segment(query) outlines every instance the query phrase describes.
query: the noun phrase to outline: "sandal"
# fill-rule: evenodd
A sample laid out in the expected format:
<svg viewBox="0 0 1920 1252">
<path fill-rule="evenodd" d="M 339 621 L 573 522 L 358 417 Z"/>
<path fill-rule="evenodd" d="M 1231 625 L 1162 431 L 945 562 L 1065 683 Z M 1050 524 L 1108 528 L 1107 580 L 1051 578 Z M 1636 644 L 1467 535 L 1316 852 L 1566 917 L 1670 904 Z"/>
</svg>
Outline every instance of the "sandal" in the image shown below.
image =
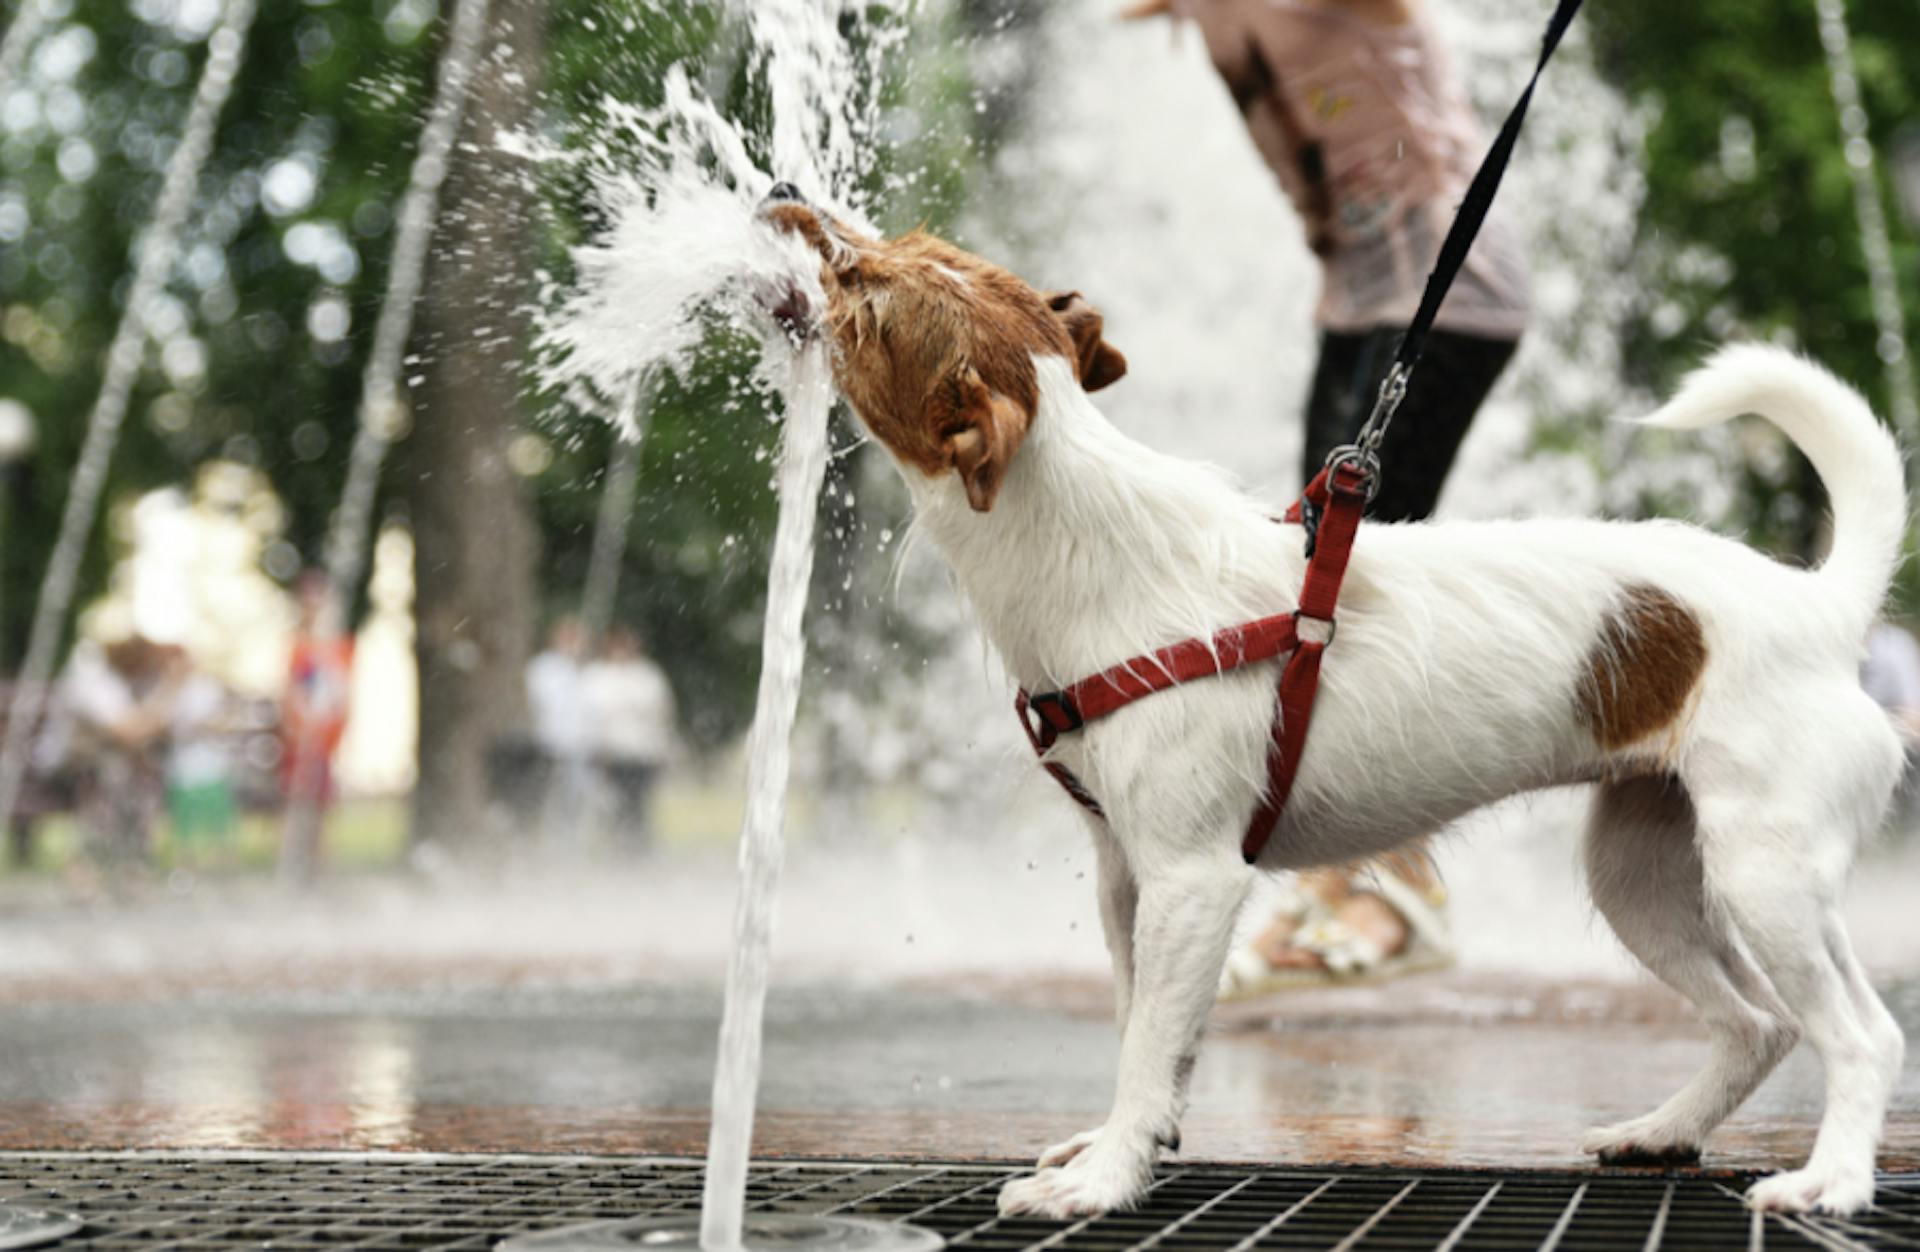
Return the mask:
<svg viewBox="0 0 1920 1252">
<path fill-rule="evenodd" d="M 1222 1001 L 1242 1000 L 1286 989 L 1372 984 L 1411 974 L 1449 968 L 1456 960 L 1445 915 L 1445 892 L 1436 886 L 1430 894 L 1413 886 L 1380 865 L 1367 871 L 1374 882 L 1362 894 L 1374 894 L 1399 914 L 1407 929 L 1406 939 L 1398 951 L 1386 951 L 1377 939 L 1358 930 L 1339 916 L 1336 907 L 1296 887 L 1276 913 L 1276 920 L 1293 920 L 1296 924 L 1289 946 L 1319 957 L 1320 965 L 1276 967 L 1252 944 L 1231 953 L 1222 972 L 1218 998 Z"/>
</svg>

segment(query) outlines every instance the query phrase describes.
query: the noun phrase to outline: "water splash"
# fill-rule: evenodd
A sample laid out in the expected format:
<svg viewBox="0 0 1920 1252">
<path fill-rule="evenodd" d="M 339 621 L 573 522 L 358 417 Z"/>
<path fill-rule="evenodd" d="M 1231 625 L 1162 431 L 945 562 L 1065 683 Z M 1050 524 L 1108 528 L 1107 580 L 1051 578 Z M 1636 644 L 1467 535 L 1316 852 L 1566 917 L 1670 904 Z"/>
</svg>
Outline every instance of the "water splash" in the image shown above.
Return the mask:
<svg viewBox="0 0 1920 1252">
<path fill-rule="evenodd" d="M 666 73 L 661 104 L 650 108 L 606 100 L 596 112 L 592 142 L 572 150 L 521 137 L 526 155 L 583 173 L 610 228 L 572 253 L 574 281 L 548 298 L 535 335 L 541 385 L 573 407 L 614 423 L 628 440 L 638 438 L 643 398 L 660 372 L 688 373 L 717 326 L 748 332 L 763 344 L 756 379 L 785 398 L 785 430 L 777 484 L 779 509 L 771 559 L 759 690 L 748 751 L 747 808 L 740 841 L 738 894 L 717 1065 L 700 1237 L 703 1248 L 732 1250 L 742 1247 L 746 1177 L 757 1089 L 775 893 L 781 866 L 792 735 L 805 656 L 803 620 L 813 563 L 813 529 L 826 461 L 831 375 L 825 347 L 817 343 L 796 352 L 767 310 L 799 294 L 810 308 L 824 307 L 819 258 L 802 241 L 771 228 L 756 211 L 777 178 L 798 183 L 809 199 L 870 230 L 855 200 L 867 164 L 878 67 L 856 63 L 859 52 L 841 30 L 839 6 L 810 0 L 768 0 L 745 14 L 772 109 L 771 138 L 760 146 L 701 91 L 683 66 Z M 864 55 L 882 56 L 898 39 L 883 21 Z M 631 454 L 613 488 L 631 491 Z M 754 160 L 756 147 L 770 154 L 771 171 Z"/>
<path fill-rule="evenodd" d="M 822 307 L 818 257 L 802 243 L 767 226 L 756 210 L 774 180 L 750 158 L 744 136 L 675 69 L 668 76 L 663 104 L 650 110 L 608 103 L 602 110 L 637 156 L 628 169 L 594 171 L 599 200 L 614 222 L 603 237 L 573 253 L 578 284 L 554 303 L 537 336 L 545 383 L 578 407 L 614 422 L 630 440 L 639 434 L 639 404 L 655 373 L 689 370 L 716 322 L 758 335 L 764 345 L 757 378 L 786 397 L 786 423 L 778 481 L 779 510 L 770 570 L 760 683 L 749 747 L 748 804 L 740 842 L 739 890 L 717 1066 L 701 1239 L 708 1249 L 740 1248 L 776 885 L 780 873 L 791 738 L 805 653 L 802 625 L 813 560 L 813 526 L 825 466 L 832 379 L 823 345 L 795 354 L 765 309 L 790 290 L 804 293 L 811 307 Z"/>
<path fill-rule="evenodd" d="M 1827 57 L 1831 89 L 1845 142 L 1844 155 L 1853 186 L 1856 215 L 1878 331 L 1876 350 L 1885 370 L 1894 424 L 1909 448 L 1920 434 L 1920 397 L 1907 344 L 1905 317 L 1900 297 L 1898 275 L 1882 201 L 1867 113 L 1862 101 L 1846 17 L 1845 0 L 1818 0 L 1820 36 Z"/>
<path fill-rule="evenodd" d="M 688 371 L 717 323 L 771 338 L 777 329 L 764 312 L 765 297 L 786 285 L 819 300 L 819 260 L 802 242 L 769 228 L 755 213 L 774 181 L 751 157 L 744 133 L 693 85 L 683 67 L 668 71 L 663 102 L 652 109 L 604 101 L 595 121 L 607 136 L 587 153 L 568 153 L 527 143 L 525 152 L 546 164 L 584 167 L 598 208 L 613 223 L 598 239 L 573 250 L 574 280 L 550 298 L 535 334 L 541 383 L 572 406 L 615 423 L 629 439 L 638 432 L 632 399 L 659 370 Z M 778 361 L 787 353 L 763 353 L 763 360 Z"/>
<path fill-rule="evenodd" d="M 326 567 L 337 604 L 352 603 L 370 546 L 374 500 L 386 452 L 405 421 L 406 405 L 399 391 L 400 374 L 438 214 L 441 187 L 446 178 L 487 23 L 488 0 L 459 0 L 451 19 L 447 44 L 441 59 L 433 101 L 398 209 L 394 250 L 369 357 L 362 376 L 356 431 L 346 483 L 326 548 Z"/>
</svg>

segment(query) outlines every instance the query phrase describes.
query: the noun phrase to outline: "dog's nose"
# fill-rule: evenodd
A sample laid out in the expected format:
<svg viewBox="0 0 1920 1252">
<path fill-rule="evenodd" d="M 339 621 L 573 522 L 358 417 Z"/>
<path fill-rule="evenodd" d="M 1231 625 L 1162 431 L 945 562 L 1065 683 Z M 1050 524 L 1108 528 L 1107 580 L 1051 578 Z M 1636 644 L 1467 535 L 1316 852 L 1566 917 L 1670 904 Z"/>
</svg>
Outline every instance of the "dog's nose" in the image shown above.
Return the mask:
<svg viewBox="0 0 1920 1252">
<path fill-rule="evenodd" d="M 769 191 L 766 198 L 769 201 L 803 201 L 803 197 L 797 186 L 789 181 L 782 180 L 775 183 Z"/>
</svg>

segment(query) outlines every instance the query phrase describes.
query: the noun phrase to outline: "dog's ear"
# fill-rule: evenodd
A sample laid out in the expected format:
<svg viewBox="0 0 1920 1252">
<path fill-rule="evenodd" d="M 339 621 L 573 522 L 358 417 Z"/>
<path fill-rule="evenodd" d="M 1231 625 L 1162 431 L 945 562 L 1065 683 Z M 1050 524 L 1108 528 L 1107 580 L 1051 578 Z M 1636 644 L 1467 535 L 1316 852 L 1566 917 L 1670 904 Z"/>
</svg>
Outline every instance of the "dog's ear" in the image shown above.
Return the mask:
<svg viewBox="0 0 1920 1252">
<path fill-rule="evenodd" d="M 1127 371 L 1126 357 L 1103 339 L 1104 320 L 1101 313 L 1077 292 L 1056 292 L 1047 297 L 1049 308 L 1065 328 L 1073 343 L 1076 371 L 1084 389 L 1089 392 L 1097 391 L 1119 380 Z"/>
<path fill-rule="evenodd" d="M 941 432 L 944 455 L 963 483 L 970 506 L 979 513 L 991 510 L 1013 457 L 1025 437 L 1032 416 L 1022 404 L 990 388 L 975 368 L 966 366 L 955 381 L 956 405 Z"/>
</svg>

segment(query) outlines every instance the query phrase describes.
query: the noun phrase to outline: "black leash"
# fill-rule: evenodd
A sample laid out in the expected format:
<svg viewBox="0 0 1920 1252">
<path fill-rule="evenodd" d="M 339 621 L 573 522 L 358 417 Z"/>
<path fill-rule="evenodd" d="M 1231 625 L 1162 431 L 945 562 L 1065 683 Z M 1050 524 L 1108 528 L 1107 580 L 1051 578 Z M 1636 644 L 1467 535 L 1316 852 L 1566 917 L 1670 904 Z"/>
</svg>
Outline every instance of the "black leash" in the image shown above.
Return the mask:
<svg viewBox="0 0 1920 1252">
<path fill-rule="evenodd" d="M 1419 308 L 1402 339 L 1373 408 L 1353 443 L 1336 449 L 1329 455 L 1328 466 L 1350 461 L 1367 474 L 1370 492 L 1378 480 L 1378 453 L 1385 431 L 1404 395 L 1440 307 L 1457 276 L 1490 209 L 1510 159 L 1537 83 L 1580 7 L 1582 0 L 1559 0 L 1544 35 L 1541 52 L 1531 78 L 1501 128 L 1462 201 L 1429 276 Z"/>
</svg>

